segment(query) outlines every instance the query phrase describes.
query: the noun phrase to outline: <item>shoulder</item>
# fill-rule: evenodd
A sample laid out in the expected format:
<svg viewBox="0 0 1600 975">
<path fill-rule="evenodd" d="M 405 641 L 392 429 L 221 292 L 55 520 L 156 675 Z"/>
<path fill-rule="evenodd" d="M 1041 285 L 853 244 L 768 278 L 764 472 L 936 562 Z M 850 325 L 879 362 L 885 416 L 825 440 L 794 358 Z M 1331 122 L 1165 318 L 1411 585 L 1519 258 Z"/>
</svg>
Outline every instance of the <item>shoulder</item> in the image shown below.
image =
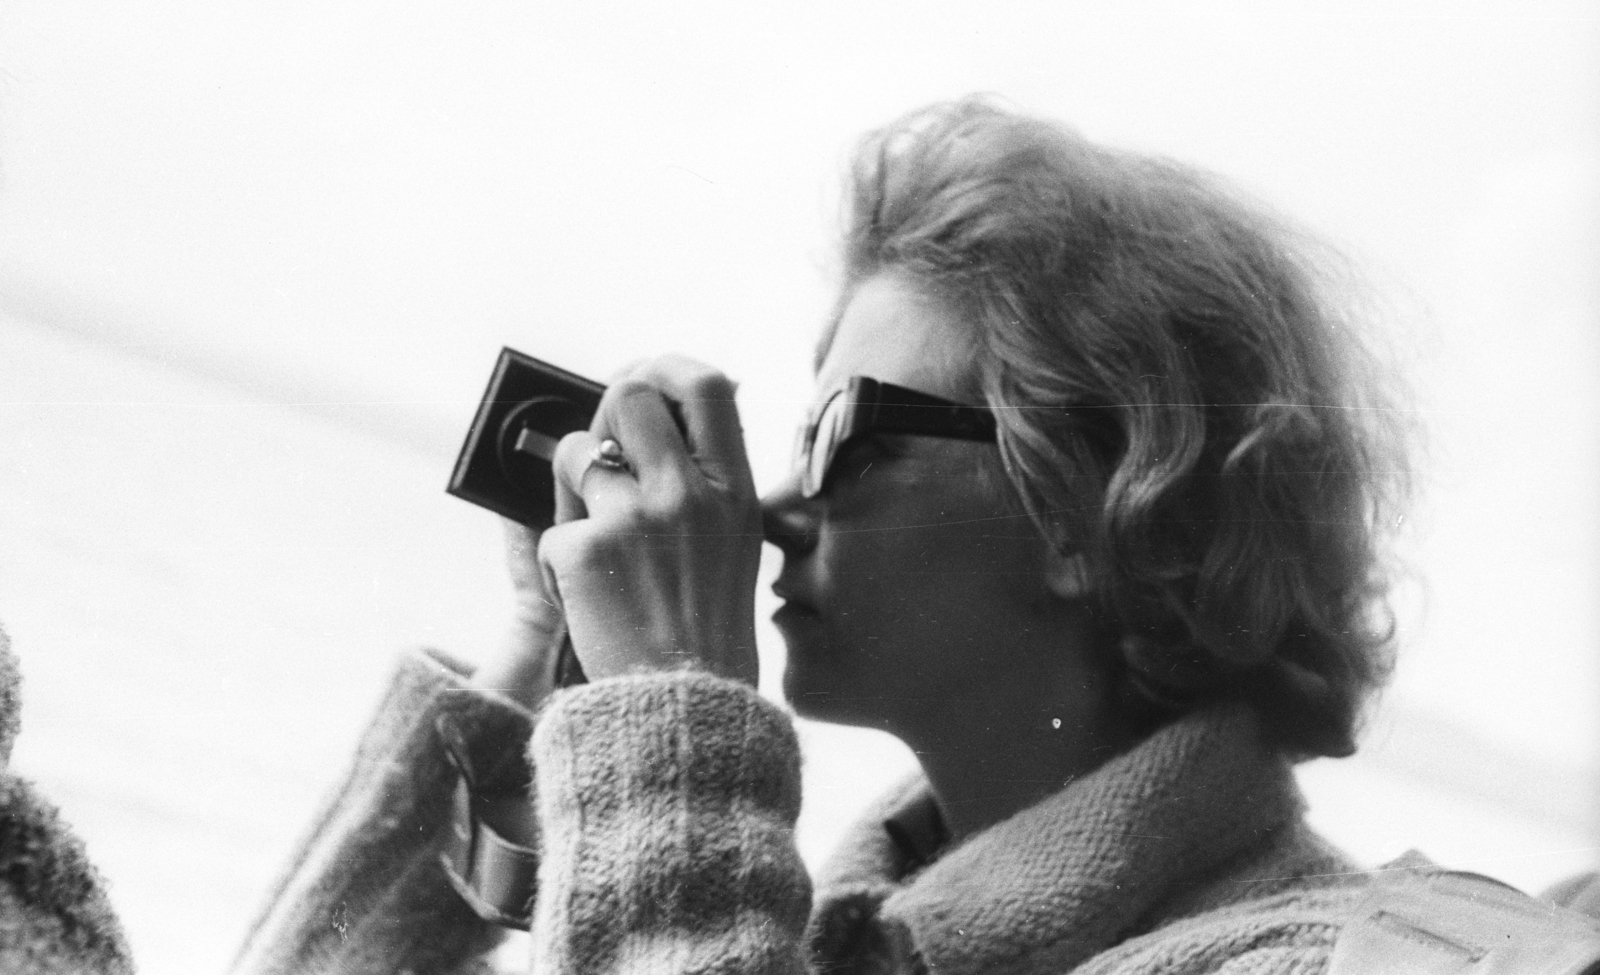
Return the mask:
<svg viewBox="0 0 1600 975">
<path fill-rule="evenodd" d="M 40 797 L 26 781 L 0 774 L 0 968 L 6 971 L 123 973 L 132 971 L 126 941 L 96 871 L 91 865 L 80 841 L 69 831 L 52 804 Z"/>
<path fill-rule="evenodd" d="M 67 972 L 119 973 L 132 971 L 124 935 L 81 842 L 73 835 L 54 807 L 27 782 L 5 772 L 20 721 L 20 675 L 5 632 L 0 629 L 0 971 L 40 973 Z"/>
<path fill-rule="evenodd" d="M 1506 884 L 1480 874 L 1442 869 L 1413 852 L 1379 873 L 1347 919 L 1329 965 L 1330 975 L 1397 969 L 1423 974 L 1516 972 L 1528 975 L 1570 975 L 1600 971 L 1600 925 L 1591 917 L 1530 896 Z"/>
<path fill-rule="evenodd" d="M 1094 975 L 1152 971 L 1181 975 L 1285 975 L 1307 973 L 1341 975 L 1402 970 L 1422 975 L 1508 971 L 1568 975 L 1600 965 L 1600 927 L 1590 918 L 1527 895 L 1489 877 L 1440 868 L 1414 852 L 1382 868 L 1356 875 L 1304 883 L 1299 887 L 1186 917 L 1130 940 L 1092 960 L 1080 971 Z"/>
<path fill-rule="evenodd" d="M 1325 972 L 1346 921 L 1363 894 L 1362 883 L 1343 882 L 1280 892 L 1186 917 L 1124 942 L 1090 960 L 1080 971 L 1087 975 L 1156 971 L 1173 975 Z"/>
</svg>

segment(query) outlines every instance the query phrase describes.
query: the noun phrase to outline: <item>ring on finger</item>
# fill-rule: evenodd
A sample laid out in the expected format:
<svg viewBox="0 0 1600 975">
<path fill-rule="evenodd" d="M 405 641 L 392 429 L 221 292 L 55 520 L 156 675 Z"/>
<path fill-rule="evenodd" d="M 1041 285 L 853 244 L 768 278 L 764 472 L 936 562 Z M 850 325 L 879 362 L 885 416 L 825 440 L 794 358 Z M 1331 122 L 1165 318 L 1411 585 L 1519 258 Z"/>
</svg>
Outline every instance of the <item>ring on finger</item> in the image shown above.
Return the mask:
<svg viewBox="0 0 1600 975">
<path fill-rule="evenodd" d="M 631 472 L 632 467 L 619 442 L 612 438 L 605 438 L 598 442 L 591 450 L 588 457 L 589 466 L 596 467 L 615 472 Z"/>
</svg>

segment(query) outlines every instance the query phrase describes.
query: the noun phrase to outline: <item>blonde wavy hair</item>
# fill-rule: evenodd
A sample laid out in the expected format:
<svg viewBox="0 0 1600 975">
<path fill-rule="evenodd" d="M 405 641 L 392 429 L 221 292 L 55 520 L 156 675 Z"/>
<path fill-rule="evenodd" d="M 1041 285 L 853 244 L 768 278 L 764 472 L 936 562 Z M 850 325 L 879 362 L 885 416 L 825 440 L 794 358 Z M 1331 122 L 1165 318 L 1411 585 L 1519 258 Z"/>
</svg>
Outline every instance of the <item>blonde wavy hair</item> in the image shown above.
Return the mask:
<svg viewBox="0 0 1600 975">
<path fill-rule="evenodd" d="M 1095 145 L 1065 127 L 971 99 L 921 109 L 865 137 L 855 156 L 845 238 L 844 296 L 866 278 L 889 269 L 908 274 L 973 322 L 979 393 L 998 414 L 1001 464 L 1016 500 L 1060 551 L 1083 553 L 1099 604 L 1117 629 L 1128 699 L 1156 722 L 1223 697 L 1250 701 L 1280 745 L 1297 756 L 1349 754 L 1363 703 L 1391 670 L 1393 636 L 1382 537 L 1405 493 L 1404 424 L 1391 404 L 1394 388 L 1323 281 L 1334 259 L 1271 215 L 1190 166 Z"/>
</svg>

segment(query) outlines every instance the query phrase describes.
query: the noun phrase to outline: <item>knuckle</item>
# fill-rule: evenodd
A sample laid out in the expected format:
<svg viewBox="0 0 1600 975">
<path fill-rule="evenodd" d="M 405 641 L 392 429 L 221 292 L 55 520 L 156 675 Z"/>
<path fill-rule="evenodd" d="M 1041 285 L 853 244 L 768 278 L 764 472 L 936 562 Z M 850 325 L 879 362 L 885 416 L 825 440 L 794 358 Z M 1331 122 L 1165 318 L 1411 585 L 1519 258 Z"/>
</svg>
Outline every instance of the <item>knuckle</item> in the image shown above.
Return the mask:
<svg viewBox="0 0 1600 975">
<path fill-rule="evenodd" d="M 732 401 L 735 391 L 734 383 L 721 371 L 710 370 L 694 377 L 691 383 L 691 391 L 697 399 L 717 401 Z"/>
<path fill-rule="evenodd" d="M 707 526 L 719 524 L 724 520 L 725 501 L 711 485 L 697 481 L 681 481 L 664 485 L 649 498 L 646 515 L 656 529 L 679 529 L 689 526 Z"/>
<path fill-rule="evenodd" d="M 539 540 L 536 552 L 539 561 L 557 569 L 562 568 L 569 559 L 572 547 L 571 538 L 577 523 L 571 523 L 564 525 L 557 525 L 546 530 Z"/>
<path fill-rule="evenodd" d="M 622 380 L 609 388 L 607 394 L 616 402 L 640 395 L 660 395 L 654 386 L 644 378 L 634 375 Z"/>
<path fill-rule="evenodd" d="M 555 481 L 576 495 L 588 464 L 588 454 L 594 439 L 585 431 L 564 435 L 558 443 L 551 460 L 552 471 Z"/>
<path fill-rule="evenodd" d="M 688 392 L 699 395 L 715 395 L 731 394 L 733 387 L 731 380 L 720 370 L 698 360 L 676 355 L 673 362 L 674 371 L 679 381 Z"/>
<path fill-rule="evenodd" d="M 608 432 L 615 431 L 620 413 L 629 408 L 624 405 L 634 397 L 651 396 L 664 403 L 664 397 L 652 382 L 636 373 L 609 386 L 604 394 L 590 430 L 592 434 L 598 435 L 603 431 Z"/>
<path fill-rule="evenodd" d="M 586 520 L 557 527 L 562 533 L 547 552 L 545 544 L 541 544 L 541 557 L 560 573 L 579 573 L 593 569 L 607 561 L 612 551 L 611 534 Z"/>
<path fill-rule="evenodd" d="M 674 520 L 682 513 L 686 512 L 690 505 L 691 488 L 675 478 L 664 482 L 646 498 L 642 515 L 653 524 L 663 524 Z"/>
<path fill-rule="evenodd" d="M 674 389 L 680 393 L 700 398 L 725 398 L 731 395 L 734 385 L 723 372 L 701 361 L 679 354 L 669 354 L 651 362 L 646 372 L 664 385 Z"/>
<path fill-rule="evenodd" d="M 569 470 L 576 461 L 584 457 L 589 447 L 590 435 L 582 430 L 566 434 L 560 438 L 552 458 L 552 464 L 558 470 Z"/>
</svg>

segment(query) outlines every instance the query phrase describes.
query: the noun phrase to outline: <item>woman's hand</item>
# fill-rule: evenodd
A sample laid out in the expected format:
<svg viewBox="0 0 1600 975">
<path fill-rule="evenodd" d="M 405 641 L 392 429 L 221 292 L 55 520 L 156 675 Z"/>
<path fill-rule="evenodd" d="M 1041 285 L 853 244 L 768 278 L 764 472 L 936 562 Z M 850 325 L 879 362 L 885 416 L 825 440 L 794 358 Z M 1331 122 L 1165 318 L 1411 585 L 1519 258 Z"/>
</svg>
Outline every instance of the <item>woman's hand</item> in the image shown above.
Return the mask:
<svg viewBox="0 0 1600 975">
<path fill-rule="evenodd" d="M 476 686 L 497 691 L 534 710 L 555 689 L 560 650 L 566 634 L 561 608 L 547 590 L 537 555 L 540 533 L 517 522 L 504 520 L 507 562 L 513 590 L 514 616 L 503 644 L 472 676 Z"/>
<path fill-rule="evenodd" d="M 546 582 L 562 608 L 578 659 L 591 680 L 628 673 L 694 668 L 755 684 L 754 593 L 762 535 L 759 509 L 730 381 L 719 372 L 678 356 L 640 364 L 607 390 L 590 431 L 564 437 L 554 457 L 558 526 L 546 531 L 538 547 Z M 628 469 L 615 470 L 593 462 L 595 446 L 607 437 L 621 443 Z"/>
</svg>

